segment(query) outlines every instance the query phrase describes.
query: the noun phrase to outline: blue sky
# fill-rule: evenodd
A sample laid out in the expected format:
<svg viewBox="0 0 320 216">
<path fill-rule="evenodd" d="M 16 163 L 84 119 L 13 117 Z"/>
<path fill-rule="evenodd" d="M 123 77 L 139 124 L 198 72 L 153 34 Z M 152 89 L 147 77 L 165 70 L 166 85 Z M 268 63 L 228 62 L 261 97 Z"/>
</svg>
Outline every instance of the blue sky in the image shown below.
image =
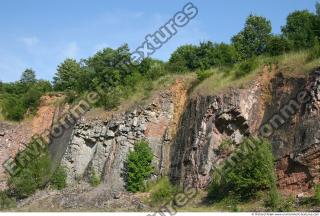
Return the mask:
<svg viewBox="0 0 320 216">
<path fill-rule="evenodd" d="M 36 72 L 38 78 L 52 80 L 58 64 L 68 57 L 74 58 L 78 60 L 93 55 L 97 50 L 107 47 L 115 48 L 127 42 L 132 50 L 141 44 L 144 40 L 145 35 L 154 32 L 167 21 L 189 1 L 181 0 L 163 0 L 159 1 L 143 0 L 117 0 L 113 1 L 99 0 L 53 0 L 49 1 L 37 0 L 0 0 L 0 80 L 7 82 L 18 80 L 24 68 L 33 68 Z M 280 33 L 280 27 L 285 24 L 286 15 L 295 10 L 307 9 L 313 11 L 316 0 L 219 0 L 195 0 L 191 1 L 198 7 L 199 12 L 198 16 L 182 29 L 172 39 L 152 56 L 166 61 L 172 52 L 179 46 L 185 44 L 195 44 L 205 40 L 211 40 L 215 42 L 229 42 L 230 38 L 242 29 L 246 17 L 251 13 L 264 16 L 271 20 L 274 33 Z"/>
</svg>

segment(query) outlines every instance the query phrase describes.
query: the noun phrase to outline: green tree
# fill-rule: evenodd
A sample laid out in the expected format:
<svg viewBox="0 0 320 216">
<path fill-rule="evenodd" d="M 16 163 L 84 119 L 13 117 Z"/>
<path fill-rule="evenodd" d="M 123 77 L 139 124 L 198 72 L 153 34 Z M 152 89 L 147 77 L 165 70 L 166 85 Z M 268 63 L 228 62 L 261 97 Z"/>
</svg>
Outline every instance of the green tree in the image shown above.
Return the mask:
<svg viewBox="0 0 320 216">
<path fill-rule="evenodd" d="M 153 59 L 151 58 L 144 58 L 139 65 L 139 70 L 142 76 L 146 77 L 147 79 L 152 80 L 156 79 L 162 76 L 166 73 L 165 69 L 165 65 L 162 61 Z"/>
<path fill-rule="evenodd" d="M 316 12 L 317 16 L 320 16 L 320 2 L 317 2 L 316 5 Z"/>
<path fill-rule="evenodd" d="M 289 41 L 285 38 L 283 36 L 273 35 L 269 38 L 267 45 L 267 47 L 266 52 L 272 56 L 275 56 L 280 55 L 289 51 L 290 51 L 291 47 L 291 45 Z"/>
<path fill-rule="evenodd" d="M 214 47 L 212 57 L 213 59 L 212 66 L 228 66 L 232 65 L 236 63 L 238 58 L 238 54 L 234 46 L 228 44 L 222 43 L 220 44 L 215 44 Z"/>
<path fill-rule="evenodd" d="M 65 61 L 58 66 L 57 71 L 54 78 L 54 86 L 56 90 L 61 91 L 74 89 L 72 90 L 78 90 L 79 82 L 79 74 L 81 73 L 81 69 L 80 65 L 76 60 L 72 59 L 66 59 Z"/>
<path fill-rule="evenodd" d="M 266 50 L 268 41 L 271 35 L 271 31 L 272 29 L 270 21 L 263 17 L 259 16 L 250 15 L 247 19 L 243 30 L 232 38 L 232 42 L 239 54 L 240 59 L 246 59 L 263 54 Z"/>
<path fill-rule="evenodd" d="M 129 48 L 127 44 L 126 44 L 116 49 L 107 48 L 102 50 L 98 52 L 92 57 L 85 61 L 85 64 L 90 68 L 94 68 L 94 81 L 93 79 L 94 87 L 99 84 L 103 88 L 114 87 L 121 84 L 124 80 L 126 76 L 130 75 L 133 72 L 138 70 L 138 66 L 131 64 L 131 56 Z"/>
<path fill-rule="evenodd" d="M 169 60 L 169 67 L 172 72 L 181 73 L 185 72 L 188 70 L 193 70 L 197 68 L 196 63 L 195 64 L 197 57 L 196 58 L 197 52 L 197 47 L 193 45 L 185 45 L 178 47 L 171 55 L 171 56 Z"/>
<path fill-rule="evenodd" d="M 142 141 L 137 142 L 134 147 L 134 151 L 133 151 L 129 153 L 126 165 L 127 169 L 127 176 L 126 180 L 127 182 L 127 190 L 131 192 L 136 192 L 145 190 L 146 184 L 145 186 L 145 181 L 150 177 L 154 170 L 153 166 L 151 165 L 153 158 L 153 154 L 151 150 L 151 149 L 146 141 L 142 140 Z"/>
<path fill-rule="evenodd" d="M 319 31 L 319 29 L 316 29 L 316 24 L 317 20 L 315 15 L 306 10 L 302 10 L 304 11 L 296 11 L 288 15 L 286 24 L 282 29 L 283 35 L 290 40 L 293 44 L 293 48 L 296 49 L 304 49 L 312 47 L 314 43 L 314 38 L 317 36 L 316 31 Z"/>
<path fill-rule="evenodd" d="M 20 81 L 21 83 L 26 84 L 33 84 L 37 81 L 36 78 L 35 72 L 31 69 L 26 69 L 22 74 Z"/>
</svg>

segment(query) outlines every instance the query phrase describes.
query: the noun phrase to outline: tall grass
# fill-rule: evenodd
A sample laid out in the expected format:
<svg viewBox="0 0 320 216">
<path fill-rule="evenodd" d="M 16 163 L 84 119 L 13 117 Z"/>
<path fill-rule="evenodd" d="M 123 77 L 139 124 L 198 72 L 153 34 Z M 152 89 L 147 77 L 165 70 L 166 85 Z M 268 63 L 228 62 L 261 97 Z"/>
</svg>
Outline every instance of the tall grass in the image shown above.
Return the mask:
<svg viewBox="0 0 320 216">
<path fill-rule="evenodd" d="M 203 81 L 195 88 L 191 95 L 193 96 L 200 95 L 210 95 L 219 93 L 224 90 L 231 87 L 242 88 L 247 85 L 259 75 L 261 75 L 263 70 L 264 66 L 276 65 L 277 71 L 281 72 L 285 75 L 290 76 L 297 76 L 304 75 L 310 72 L 320 66 L 320 57 L 314 57 L 310 60 L 310 55 L 315 52 L 313 48 L 309 50 L 306 50 L 297 52 L 293 52 L 274 57 L 262 56 L 258 57 L 250 62 L 242 62 L 235 65 L 229 68 L 214 68 L 207 71 L 206 74 L 212 74 L 211 76 Z"/>
</svg>

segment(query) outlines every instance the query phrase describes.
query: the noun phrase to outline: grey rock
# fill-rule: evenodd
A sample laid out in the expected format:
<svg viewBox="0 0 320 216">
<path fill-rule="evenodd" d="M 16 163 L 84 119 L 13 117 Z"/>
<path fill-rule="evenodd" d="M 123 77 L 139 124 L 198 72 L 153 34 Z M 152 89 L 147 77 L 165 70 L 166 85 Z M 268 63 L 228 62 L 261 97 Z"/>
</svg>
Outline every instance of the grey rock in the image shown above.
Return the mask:
<svg viewBox="0 0 320 216">
<path fill-rule="evenodd" d="M 113 137 L 115 137 L 115 133 L 111 130 L 108 130 L 106 134 L 106 135 L 108 138 Z"/>
</svg>

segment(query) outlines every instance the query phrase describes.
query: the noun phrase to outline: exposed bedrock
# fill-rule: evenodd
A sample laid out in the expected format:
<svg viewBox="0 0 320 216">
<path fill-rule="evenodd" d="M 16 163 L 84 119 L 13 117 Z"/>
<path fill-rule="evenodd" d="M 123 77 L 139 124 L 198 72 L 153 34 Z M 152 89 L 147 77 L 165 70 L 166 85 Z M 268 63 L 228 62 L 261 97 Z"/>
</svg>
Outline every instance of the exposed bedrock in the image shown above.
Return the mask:
<svg viewBox="0 0 320 216">
<path fill-rule="evenodd" d="M 80 180 L 89 180 L 90 173 L 94 173 L 101 178 L 104 183 L 113 190 L 123 190 L 125 185 L 124 180 L 124 164 L 127 158 L 129 151 L 133 149 L 135 142 L 144 139 L 148 140 L 151 148 L 154 154 L 153 166 L 157 169 L 154 177 L 168 173 L 170 161 L 169 152 L 172 139 L 175 135 L 175 129 L 180 118 L 180 114 L 183 110 L 186 99 L 187 90 L 184 82 L 178 79 L 175 84 L 167 90 L 161 92 L 152 99 L 152 102 L 147 105 L 134 108 L 127 112 L 116 115 L 109 119 L 104 121 L 100 120 L 88 121 L 85 118 L 78 122 L 74 130 L 73 135 L 61 162 L 67 169 L 68 176 L 67 180 L 69 184 L 73 184 Z"/>
<path fill-rule="evenodd" d="M 246 88 L 240 89 L 230 89 L 217 95 L 193 97 L 187 100 L 187 90 L 183 82 L 179 81 L 169 89 L 158 94 L 148 105 L 137 107 L 128 112 L 116 115 L 105 121 L 100 120 L 88 121 L 84 118 L 75 127 L 72 138 L 62 160 L 62 164 L 68 169 L 68 184 L 73 184 L 80 180 L 87 181 L 92 171 L 102 178 L 105 185 L 115 190 L 123 190 L 125 186 L 123 172 L 124 165 L 128 152 L 133 148 L 135 141 L 142 139 L 148 140 L 155 156 L 153 161 L 156 171 L 154 178 L 160 175 L 168 174 L 173 182 L 183 185 L 190 185 L 200 188 L 206 188 L 210 183 L 213 169 L 224 161 L 242 140 L 246 136 L 261 134 L 261 127 L 267 123 L 273 126 L 273 133 L 268 137 L 273 147 L 274 155 L 277 161 L 276 165 L 279 188 L 285 191 L 297 193 L 309 190 L 313 184 L 319 182 L 320 126 L 319 117 L 320 96 L 318 87 L 320 78 L 319 72 L 312 73 L 307 77 L 286 77 L 280 73 L 270 76 L 269 71 L 264 69 L 264 73 Z M 297 94 L 302 91 L 307 91 L 311 98 L 305 103 L 294 103 L 297 99 Z M 219 146 L 226 138 L 232 142 L 231 152 L 221 152 Z"/>
<path fill-rule="evenodd" d="M 184 185 L 191 185 L 201 188 L 205 188 L 209 185 L 214 167 L 222 162 L 228 155 L 219 153 L 219 146 L 224 139 L 230 139 L 234 144 L 235 148 L 244 136 L 260 134 L 260 127 L 268 123 L 274 127 L 273 133 L 269 137 L 277 163 L 276 164 L 279 188 L 285 191 L 297 193 L 309 190 L 313 184 L 319 182 L 320 130 L 319 118 L 320 98 L 320 71 L 315 71 L 307 77 L 296 77 L 286 78 L 280 72 L 267 81 L 264 74 L 245 89 L 230 89 L 226 92 L 213 96 L 200 96 L 190 99 L 183 114 L 171 151 L 171 158 L 170 177 L 172 181 Z M 304 103 L 294 103 L 297 99 L 297 94 L 302 91 L 306 91 L 311 99 Z"/>
</svg>

